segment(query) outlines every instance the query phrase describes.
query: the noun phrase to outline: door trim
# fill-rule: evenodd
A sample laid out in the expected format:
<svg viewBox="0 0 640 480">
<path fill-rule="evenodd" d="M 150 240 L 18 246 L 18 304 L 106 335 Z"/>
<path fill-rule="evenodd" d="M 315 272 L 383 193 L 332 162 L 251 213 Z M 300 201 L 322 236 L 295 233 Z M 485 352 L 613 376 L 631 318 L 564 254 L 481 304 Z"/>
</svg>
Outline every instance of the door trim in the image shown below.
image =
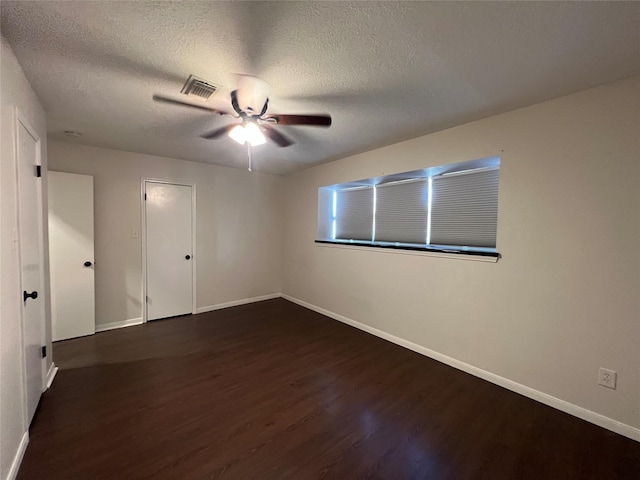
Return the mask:
<svg viewBox="0 0 640 480">
<path fill-rule="evenodd" d="M 145 197 L 146 183 L 156 183 L 180 186 L 186 186 L 191 187 L 191 222 L 192 230 L 191 234 L 192 242 L 192 251 L 191 255 L 192 259 L 192 314 L 196 314 L 196 297 L 197 285 L 196 266 L 197 262 L 196 245 L 196 183 L 191 183 L 179 182 L 145 177 L 141 177 L 140 199 L 141 203 L 141 220 L 142 224 L 140 229 L 141 233 L 142 271 L 142 323 L 148 323 L 147 300 L 147 243 L 146 212 Z"/>
<path fill-rule="evenodd" d="M 15 196 L 16 206 L 15 214 L 18 240 L 16 252 L 18 267 L 17 278 L 19 287 L 18 291 L 22 294 L 23 288 L 22 261 L 22 247 L 20 210 L 21 206 L 20 195 L 20 164 L 19 130 L 21 125 L 35 141 L 35 147 L 36 155 L 34 167 L 34 179 L 35 177 L 35 168 L 42 165 L 42 143 L 40 137 L 17 106 L 14 109 L 14 146 L 13 150 L 15 174 L 14 178 L 16 186 Z M 37 197 L 38 235 L 38 252 L 41 265 L 40 274 L 40 285 L 42 300 L 40 307 L 40 343 L 42 347 L 47 344 L 46 339 L 45 277 L 44 252 L 44 216 L 42 176 L 36 183 Z M 20 304 L 20 321 L 21 329 L 20 334 L 22 346 L 21 362 L 23 397 L 24 401 L 23 410 L 23 422 L 26 430 L 31 420 L 27 418 L 28 410 L 28 388 L 27 383 L 28 379 L 25 354 L 25 325 L 24 306 L 22 300 Z M 46 359 L 44 356 L 41 360 L 41 393 L 46 390 Z"/>
</svg>

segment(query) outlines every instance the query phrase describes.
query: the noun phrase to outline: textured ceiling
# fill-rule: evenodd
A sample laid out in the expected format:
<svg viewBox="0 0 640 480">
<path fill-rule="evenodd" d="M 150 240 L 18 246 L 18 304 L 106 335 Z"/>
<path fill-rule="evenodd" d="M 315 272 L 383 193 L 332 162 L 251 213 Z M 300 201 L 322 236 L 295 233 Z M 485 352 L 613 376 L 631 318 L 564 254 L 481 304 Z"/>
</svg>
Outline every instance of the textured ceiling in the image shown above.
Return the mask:
<svg viewBox="0 0 640 480">
<path fill-rule="evenodd" d="M 494 2 L 155 2 L 1 1 L 2 29 L 47 112 L 50 137 L 64 139 L 63 130 L 78 130 L 84 133 L 79 143 L 245 168 L 246 150 L 226 137 L 216 140 L 203 140 L 197 135 L 235 120 L 202 112 L 153 102 L 152 94 L 180 97 L 180 90 L 189 73 L 223 86 L 210 105 L 229 110 L 228 93 L 235 85 L 237 73 L 256 75 L 271 84 L 269 113 L 332 113 L 332 128 L 278 127 L 298 143 L 288 149 L 267 145 L 254 148 L 254 166 L 260 171 L 283 173 L 435 131 L 640 73 L 640 2 Z"/>
</svg>

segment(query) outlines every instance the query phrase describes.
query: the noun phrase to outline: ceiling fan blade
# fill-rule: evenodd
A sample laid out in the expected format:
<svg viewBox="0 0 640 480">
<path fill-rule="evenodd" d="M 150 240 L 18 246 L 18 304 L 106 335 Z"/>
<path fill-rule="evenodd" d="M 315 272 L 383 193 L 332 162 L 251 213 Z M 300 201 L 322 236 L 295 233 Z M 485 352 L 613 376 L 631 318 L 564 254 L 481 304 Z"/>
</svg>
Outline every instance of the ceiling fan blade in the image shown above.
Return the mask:
<svg viewBox="0 0 640 480">
<path fill-rule="evenodd" d="M 231 124 L 214 130 L 204 134 L 200 135 L 201 138 L 208 139 L 215 139 L 220 137 L 229 132 L 235 127 L 239 124 Z"/>
<path fill-rule="evenodd" d="M 271 140 L 275 143 L 280 147 L 286 147 L 291 145 L 295 143 L 295 142 L 287 137 L 276 130 L 269 124 L 265 124 L 261 126 L 262 132 Z"/>
<path fill-rule="evenodd" d="M 299 125 L 314 126 L 327 127 L 331 126 L 332 122 L 331 116 L 327 114 L 307 115 L 288 115 L 271 114 L 264 116 L 265 120 L 270 118 L 275 119 L 278 125 Z"/>
<path fill-rule="evenodd" d="M 203 110 L 215 113 L 222 115 L 229 115 L 229 113 L 224 111 L 219 110 L 205 105 L 194 104 L 158 95 L 153 95 L 153 100 L 157 102 L 166 103 L 182 106 L 194 108 Z"/>
</svg>

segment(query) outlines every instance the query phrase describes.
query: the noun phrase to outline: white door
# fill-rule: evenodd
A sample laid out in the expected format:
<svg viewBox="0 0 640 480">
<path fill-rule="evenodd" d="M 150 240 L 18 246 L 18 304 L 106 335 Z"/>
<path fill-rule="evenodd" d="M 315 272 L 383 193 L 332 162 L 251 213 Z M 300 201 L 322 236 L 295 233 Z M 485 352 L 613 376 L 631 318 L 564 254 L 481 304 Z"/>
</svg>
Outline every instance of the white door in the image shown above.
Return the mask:
<svg viewBox="0 0 640 480">
<path fill-rule="evenodd" d="M 94 248 L 93 176 L 48 171 L 48 175 L 50 276 L 51 288 L 52 326 L 52 339 L 55 341 L 94 334 L 95 330 Z"/>
<path fill-rule="evenodd" d="M 26 122 L 17 115 L 16 129 L 17 153 L 19 229 L 22 299 L 22 317 L 27 408 L 27 425 L 31 422 L 43 390 L 43 361 L 41 348 L 44 344 L 44 306 L 42 238 L 42 200 L 41 179 L 36 176 L 36 166 L 40 164 L 40 140 Z"/>
<path fill-rule="evenodd" d="M 193 257 L 192 190 L 191 186 L 145 181 L 146 237 L 146 276 L 147 320 L 151 320 L 193 313 Z"/>
</svg>

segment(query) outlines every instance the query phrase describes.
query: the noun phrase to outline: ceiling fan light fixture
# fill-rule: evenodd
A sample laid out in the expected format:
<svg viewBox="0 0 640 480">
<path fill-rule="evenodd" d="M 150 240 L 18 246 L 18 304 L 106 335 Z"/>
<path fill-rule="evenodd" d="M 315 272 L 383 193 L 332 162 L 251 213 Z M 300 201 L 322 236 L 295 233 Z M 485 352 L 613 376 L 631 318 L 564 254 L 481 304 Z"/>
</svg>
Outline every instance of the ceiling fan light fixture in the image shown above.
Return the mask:
<svg viewBox="0 0 640 480">
<path fill-rule="evenodd" d="M 250 122 L 246 124 L 244 129 L 246 140 L 253 146 L 261 145 L 267 142 L 266 141 L 265 137 L 261 131 L 256 123 Z"/>
<path fill-rule="evenodd" d="M 242 125 L 237 125 L 229 132 L 228 136 L 241 145 L 245 143 L 246 139 L 246 135 L 245 130 Z"/>
<path fill-rule="evenodd" d="M 243 125 L 237 125 L 228 134 L 232 139 L 241 145 L 248 143 L 252 146 L 262 145 L 262 144 L 266 143 L 266 139 L 256 124 L 252 122 L 249 122 Z"/>
</svg>

